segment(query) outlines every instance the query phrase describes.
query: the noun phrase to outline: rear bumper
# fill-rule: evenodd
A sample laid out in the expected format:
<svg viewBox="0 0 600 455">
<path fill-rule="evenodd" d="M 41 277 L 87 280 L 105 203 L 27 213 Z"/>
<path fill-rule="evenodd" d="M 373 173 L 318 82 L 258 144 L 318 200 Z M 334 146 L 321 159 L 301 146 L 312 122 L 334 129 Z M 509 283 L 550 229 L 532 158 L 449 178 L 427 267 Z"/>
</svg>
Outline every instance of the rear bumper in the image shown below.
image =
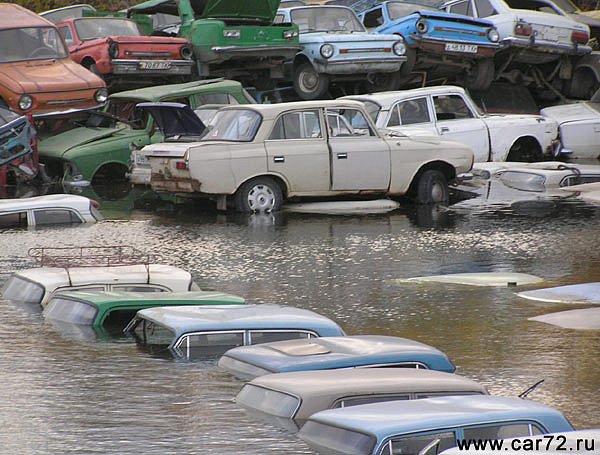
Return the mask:
<svg viewBox="0 0 600 455">
<path fill-rule="evenodd" d="M 579 55 L 587 54 L 592 51 L 591 47 L 584 45 L 577 45 L 570 43 L 540 43 L 530 39 L 515 37 L 507 37 L 500 42 L 505 46 L 512 46 L 522 48 L 526 48 L 527 50 L 542 53 L 552 53 L 556 54 Z"/>
<path fill-rule="evenodd" d="M 191 74 L 193 63 L 191 60 L 140 60 L 116 59 L 111 61 L 112 74 L 126 75 L 133 74 L 147 75 L 151 74 L 162 75 L 187 75 Z"/>
<path fill-rule="evenodd" d="M 177 193 L 196 193 L 200 192 L 200 182 L 190 178 L 184 178 L 166 177 L 162 174 L 152 173 L 150 178 L 150 182 L 152 190 L 160 192 Z"/>
</svg>

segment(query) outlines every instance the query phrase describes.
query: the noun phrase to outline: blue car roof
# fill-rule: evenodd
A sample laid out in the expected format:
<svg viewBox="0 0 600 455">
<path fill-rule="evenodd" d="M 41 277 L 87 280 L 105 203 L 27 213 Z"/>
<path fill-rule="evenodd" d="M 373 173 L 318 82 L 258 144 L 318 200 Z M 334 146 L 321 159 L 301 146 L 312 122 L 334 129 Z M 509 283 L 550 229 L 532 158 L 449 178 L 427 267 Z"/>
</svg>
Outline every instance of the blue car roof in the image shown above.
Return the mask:
<svg viewBox="0 0 600 455">
<path fill-rule="evenodd" d="M 504 421 L 524 420 L 537 421 L 549 432 L 571 431 L 572 427 L 566 418 L 558 410 L 533 401 L 517 398 L 482 395 L 470 395 L 466 396 L 450 396 L 407 401 L 393 401 L 353 406 L 345 408 L 332 409 L 318 412 L 308 419 L 318 422 L 374 435 L 380 441 L 392 435 L 477 424 L 481 424 Z"/>
<path fill-rule="evenodd" d="M 445 354 L 433 347 L 409 339 L 387 336 L 363 335 L 357 336 L 326 338 L 317 338 L 276 342 L 250 346 L 239 347 L 229 350 L 224 356 L 259 367 L 272 372 L 281 372 L 344 368 L 359 366 L 400 363 L 405 362 L 419 362 L 427 365 L 429 369 L 450 372 L 455 372 L 455 367 Z"/>
<path fill-rule="evenodd" d="M 256 304 L 258 305 L 204 306 L 178 306 L 150 308 L 141 310 L 137 313 L 138 317 L 150 320 L 173 331 L 177 338 L 186 333 L 213 330 L 221 330 L 280 329 L 299 329 L 313 331 L 321 336 L 339 336 L 344 335 L 343 331 L 335 322 L 324 316 L 308 310 L 271 304 Z"/>
</svg>

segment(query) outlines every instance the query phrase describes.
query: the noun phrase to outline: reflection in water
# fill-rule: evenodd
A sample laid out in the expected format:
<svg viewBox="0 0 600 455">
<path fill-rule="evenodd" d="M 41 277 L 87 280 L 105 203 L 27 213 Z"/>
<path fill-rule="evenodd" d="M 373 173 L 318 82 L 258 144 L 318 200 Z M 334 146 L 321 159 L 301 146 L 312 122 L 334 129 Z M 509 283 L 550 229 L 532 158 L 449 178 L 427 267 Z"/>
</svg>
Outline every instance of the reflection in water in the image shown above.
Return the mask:
<svg viewBox="0 0 600 455">
<path fill-rule="evenodd" d="M 466 200 L 446 209 L 438 207 L 406 207 L 385 215 L 348 216 L 306 215 L 281 213 L 261 215 L 220 214 L 205 204 L 178 205 L 136 189 L 120 199 L 109 201 L 99 198 L 110 219 L 85 228 L 50 227 L 37 230 L 3 231 L 0 235 L 0 282 L 13 270 L 33 266 L 26 253 L 30 247 L 120 243 L 160 254 L 165 262 L 188 269 L 201 287 L 242 295 L 250 302 L 287 304 L 316 311 L 336 320 L 348 334 L 383 334 L 410 337 L 445 351 L 458 367 L 458 372 L 483 382 L 492 393 L 515 396 L 543 377 L 547 381 L 529 397 L 561 409 L 577 427 L 600 427 L 598 355 L 600 351 L 599 331 L 572 331 L 526 320 L 532 316 L 573 307 L 529 301 L 517 297 L 514 292 L 529 288 L 477 288 L 433 283 L 401 286 L 393 284 L 392 279 L 435 274 L 497 271 L 530 273 L 546 279 L 542 287 L 600 280 L 600 209 L 565 200 L 552 200 L 552 210 L 532 205 L 515 209 L 511 204 L 465 206 Z M 0 307 L 0 382 L 6 405 L 0 407 L 0 445 L 6 453 L 194 453 L 312 453 L 293 436 L 251 419 L 231 401 L 242 385 L 210 363 L 183 363 L 139 350 L 134 343 L 99 342 L 62 333 L 36 313 L 3 301 Z M 137 202 L 143 194 L 151 204 Z"/>
</svg>

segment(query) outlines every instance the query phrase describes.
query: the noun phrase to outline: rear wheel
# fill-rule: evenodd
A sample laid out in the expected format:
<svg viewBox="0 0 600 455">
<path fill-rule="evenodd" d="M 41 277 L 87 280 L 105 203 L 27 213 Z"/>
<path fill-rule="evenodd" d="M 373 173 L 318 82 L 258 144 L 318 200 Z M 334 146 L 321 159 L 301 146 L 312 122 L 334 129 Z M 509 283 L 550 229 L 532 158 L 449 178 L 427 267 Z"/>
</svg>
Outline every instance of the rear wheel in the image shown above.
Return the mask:
<svg viewBox="0 0 600 455">
<path fill-rule="evenodd" d="M 265 212 L 276 211 L 280 209 L 283 202 L 283 198 L 282 191 L 278 183 L 273 179 L 266 177 L 260 177 L 244 183 L 237 191 L 235 197 L 235 202 L 236 210 L 240 212 Z"/>
<path fill-rule="evenodd" d="M 384 73 L 380 73 L 373 75 L 371 79 L 367 83 L 368 91 L 372 93 L 373 92 L 396 90 L 399 88 L 401 77 L 400 72 L 396 71 L 397 72 Z"/>
<path fill-rule="evenodd" d="M 325 96 L 329 88 L 329 75 L 317 72 L 313 66 L 308 62 L 303 62 L 296 67 L 294 74 L 294 80 L 293 82 L 294 88 L 299 97 L 304 100 L 312 100 L 319 99 Z"/>
<path fill-rule="evenodd" d="M 465 84 L 467 88 L 476 91 L 480 91 L 487 90 L 490 86 L 494 78 L 495 68 L 493 59 L 490 58 L 486 59 L 480 59 L 476 61 L 467 73 L 465 77 Z"/>
<path fill-rule="evenodd" d="M 535 139 L 528 137 L 517 139 L 517 141 L 510 148 L 506 161 L 521 162 L 537 162 L 542 160 L 543 156 L 541 148 Z"/>
<path fill-rule="evenodd" d="M 447 181 L 445 176 L 442 172 L 435 170 L 427 170 L 421 174 L 417 185 L 415 203 L 422 204 L 447 203 L 449 200 L 449 190 Z"/>
</svg>

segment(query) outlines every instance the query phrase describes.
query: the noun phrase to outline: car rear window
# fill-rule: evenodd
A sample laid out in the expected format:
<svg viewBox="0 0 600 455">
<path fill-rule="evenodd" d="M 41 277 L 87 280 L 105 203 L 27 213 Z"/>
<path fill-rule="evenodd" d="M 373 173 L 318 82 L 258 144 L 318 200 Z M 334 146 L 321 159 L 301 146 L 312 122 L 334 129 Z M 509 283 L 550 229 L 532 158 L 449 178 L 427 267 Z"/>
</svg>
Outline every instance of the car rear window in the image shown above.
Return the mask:
<svg viewBox="0 0 600 455">
<path fill-rule="evenodd" d="M 261 411 L 265 413 L 284 418 L 292 418 L 295 414 L 299 406 L 300 402 L 298 398 L 288 394 L 270 389 L 265 388 L 251 384 L 246 384 L 238 394 L 236 400 L 237 403 L 243 406 Z"/>
<path fill-rule="evenodd" d="M 93 325 L 94 320 L 98 310 L 93 306 L 85 302 L 57 297 L 55 297 L 48 303 L 43 312 L 44 317 L 81 325 Z"/>
<path fill-rule="evenodd" d="M 301 438 L 309 441 L 321 447 L 327 448 L 334 453 L 372 453 L 377 439 L 373 436 L 325 424 L 311 420 L 308 420 L 301 429 L 300 434 Z"/>
<path fill-rule="evenodd" d="M 256 366 L 233 358 L 228 356 L 223 356 L 218 360 L 218 365 L 228 370 L 236 375 L 243 377 L 252 377 L 252 378 L 272 373 L 272 372 L 262 368 Z"/>
<path fill-rule="evenodd" d="M 0 291 L 0 293 L 4 299 L 20 302 L 28 303 L 41 304 L 45 291 L 43 286 L 38 283 L 22 278 L 17 275 L 13 275 L 4 285 Z"/>
</svg>

